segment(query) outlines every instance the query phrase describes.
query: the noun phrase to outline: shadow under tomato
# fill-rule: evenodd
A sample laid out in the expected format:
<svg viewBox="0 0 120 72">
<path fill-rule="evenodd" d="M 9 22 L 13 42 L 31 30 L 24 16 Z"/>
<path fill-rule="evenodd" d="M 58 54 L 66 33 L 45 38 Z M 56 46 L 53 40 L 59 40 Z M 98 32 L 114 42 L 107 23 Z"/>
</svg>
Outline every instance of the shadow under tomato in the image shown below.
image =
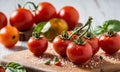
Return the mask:
<svg viewBox="0 0 120 72">
<path fill-rule="evenodd" d="M 15 46 L 10 49 L 8 50 L 15 51 L 19 51 L 26 50 L 28 48 L 24 46 Z"/>
</svg>

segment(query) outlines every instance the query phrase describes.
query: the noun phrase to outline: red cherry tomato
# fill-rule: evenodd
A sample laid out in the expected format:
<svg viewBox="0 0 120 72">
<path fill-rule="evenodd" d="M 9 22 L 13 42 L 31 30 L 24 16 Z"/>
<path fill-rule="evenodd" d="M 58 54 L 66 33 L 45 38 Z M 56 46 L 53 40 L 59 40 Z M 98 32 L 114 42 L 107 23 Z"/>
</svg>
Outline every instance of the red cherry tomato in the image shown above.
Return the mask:
<svg viewBox="0 0 120 72">
<path fill-rule="evenodd" d="M 6 26 L 7 26 L 7 18 L 5 14 L 1 12 L 0 13 L 0 29 Z"/>
<path fill-rule="evenodd" d="M 109 36 L 105 34 L 102 35 L 99 39 L 99 46 L 108 54 L 113 54 L 117 52 L 120 48 L 120 35 L 116 33 L 117 34 L 112 35 L 114 36 Z"/>
<path fill-rule="evenodd" d="M 55 8 L 51 3 L 47 2 L 42 2 L 38 4 L 38 7 L 35 13 L 35 21 L 37 25 L 39 22 L 47 21 L 55 17 L 56 17 L 56 9 Z"/>
<path fill-rule="evenodd" d="M 92 56 L 92 48 L 90 44 L 88 43 L 81 45 L 82 44 L 77 44 L 72 42 L 72 43 L 69 44 L 66 51 L 67 52 L 67 56 L 70 61 L 76 64 L 82 64 L 88 61 Z"/>
<path fill-rule="evenodd" d="M 4 45 L 5 47 L 10 48 L 11 48 L 18 42 L 19 38 L 19 32 L 15 27 L 11 26 L 7 26 L 3 27 L 0 31 L 0 43 Z"/>
<path fill-rule="evenodd" d="M 78 22 L 79 18 L 79 13 L 78 12 L 74 7 L 70 6 L 66 6 L 61 9 L 60 10 L 58 13 L 58 17 L 64 19 L 68 24 L 69 30 L 70 30 L 74 29 Z"/>
<path fill-rule="evenodd" d="M 70 40 L 64 39 L 63 39 L 59 36 L 58 36 L 54 38 L 53 43 L 53 47 L 56 53 L 57 53 L 61 56 L 65 57 L 66 55 L 66 49 L 68 45 L 70 42 Z"/>
<path fill-rule="evenodd" d="M 98 40 L 99 42 L 98 38 L 94 37 L 92 38 L 85 38 L 85 39 L 92 47 L 93 52 L 93 56 L 98 52 L 99 48 Z"/>
<path fill-rule="evenodd" d="M 41 37 L 38 39 L 34 37 L 31 37 L 28 41 L 27 46 L 28 44 L 28 48 L 35 56 L 39 56 L 43 54 L 46 50 L 48 46 L 48 42 L 46 38 L 45 37 Z"/>
<path fill-rule="evenodd" d="M 11 25 L 16 27 L 19 31 L 25 31 L 30 29 L 31 28 L 32 28 L 34 22 L 33 18 L 34 19 L 32 12 L 27 9 L 23 8 L 19 8 L 14 11 L 12 13 L 10 17 L 10 23 Z"/>
</svg>

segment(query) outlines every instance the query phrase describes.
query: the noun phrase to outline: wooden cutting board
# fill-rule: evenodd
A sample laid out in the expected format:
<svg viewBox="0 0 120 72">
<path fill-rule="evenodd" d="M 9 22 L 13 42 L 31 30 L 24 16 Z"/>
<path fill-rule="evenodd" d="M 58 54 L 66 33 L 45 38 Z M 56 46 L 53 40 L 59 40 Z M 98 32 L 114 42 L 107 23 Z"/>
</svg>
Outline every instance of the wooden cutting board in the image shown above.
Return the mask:
<svg viewBox="0 0 120 72">
<path fill-rule="evenodd" d="M 100 70 L 101 66 L 104 71 L 105 72 L 119 72 L 120 68 L 120 52 L 117 53 L 113 55 L 106 55 L 100 50 L 98 54 L 96 55 L 90 60 L 85 64 L 81 65 L 75 65 L 66 58 L 62 58 L 59 56 L 58 56 L 60 59 L 62 63 L 62 66 L 58 66 L 54 65 L 54 61 L 53 60 L 54 56 L 56 56 L 57 55 L 52 48 L 52 45 L 50 44 L 48 49 L 42 56 L 38 57 L 33 56 L 33 54 L 28 50 L 21 51 L 9 54 L 2 57 L 1 62 L 3 64 L 5 64 L 9 62 L 15 62 L 20 63 L 20 64 L 25 66 L 28 71 L 29 72 L 100 72 Z M 46 65 L 43 63 L 47 60 L 50 60 L 51 62 L 51 64 L 50 65 Z M 103 58 L 103 60 L 99 60 L 101 59 L 98 57 L 102 56 Z"/>
</svg>

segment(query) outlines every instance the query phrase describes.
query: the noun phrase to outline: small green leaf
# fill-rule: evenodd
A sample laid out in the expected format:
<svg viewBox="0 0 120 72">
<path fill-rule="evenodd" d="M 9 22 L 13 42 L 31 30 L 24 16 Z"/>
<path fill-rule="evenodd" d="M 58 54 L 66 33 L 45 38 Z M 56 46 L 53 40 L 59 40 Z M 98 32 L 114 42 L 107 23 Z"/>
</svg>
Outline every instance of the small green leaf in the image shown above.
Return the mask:
<svg viewBox="0 0 120 72">
<path fill-rule="evenodd" d="M 41 33 L 41 31 L 46 24 L 48 22 L 41 22 L 38 24 L 37 25 L 34 29 L 32 33 L 32 37 L 33 36 L 37 38 L 39 38 Z"/>
<path fill-rule="evenodd" d="M 108 20 L 104 22 L 102 26 L 98 26 L 94 29 L 94 33 L 97 35 L 99 35 L 103 33 L 107 32 L 111 30 L 115 32 L 119 32 L 120 30 L 120 21 L 118 20 Z"/>
<path fill-rule="evenodd" d="M 95 35 L 99 35 L 105 32 L 105 29 L 101 26 L 97 26 L 94 30 L 93 32 Z"/>
<path fill-rule="evenodd" d="M 9 63 L 5 65 L 5 69 L 7 70 L 8 69 L 12 72 L 27 72 L 25 68 L 19 64 L 18 63 L 10 62 Z"/>
<path fill-rule="evenodd" d="M 120 21 L 118 20 L 108 20 L 104 22 L 106 23 L 102 24 L 104 25 L 102 26 L 106 28 L 106 31 L 112 30 L 116 32 L 119 32 L 120 30 Z"/>
<path fill-rule="evenodd" d="M 59 60 L 59 59 L 56 55 L 54 58 L 55 63 L 56 62 L 60 61 Z"/>
<path fill-rule="evenodd" d="M 44 64 L 46 65 L 50 65 L 50 60 L 47 60 L 47 62 L 46 60 Z"/>
</svg>

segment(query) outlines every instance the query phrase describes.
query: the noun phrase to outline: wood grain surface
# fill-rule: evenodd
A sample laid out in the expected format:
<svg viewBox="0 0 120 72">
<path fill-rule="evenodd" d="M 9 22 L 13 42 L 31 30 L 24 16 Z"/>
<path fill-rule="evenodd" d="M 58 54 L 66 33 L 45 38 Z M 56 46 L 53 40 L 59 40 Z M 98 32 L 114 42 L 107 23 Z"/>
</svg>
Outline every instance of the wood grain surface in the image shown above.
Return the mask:
<svg viewBox="0 0 120 72">
<path fill-rule="evenodd" d="M 76 65 L 71 62 L 66 58 L 63 58 L 57 55 L 52 48 L 52 44 L 49 44 L 49 48 L 48 49 L 43 55 L 39 57 L 35 57 L 29 50 L 25 50 L 9 54 L 2 57 L 1 62 L 3 64 L 5 64 L 9 62 L 15 62 L 19 63 L 23 65 L 27 68 L 28 72 L 100 72 L 100 68 L 101 69 L 105 72 L 118 72 L 120 69 L 120 52 L 115 53 L 117 54 L 111 55 L 105 55 L 104 52 L 101 51 L 101 50 L 90 60 L 86 63 L 81 65 Z M 53 60 L 54 56 L 58 56 L 60 59 L 62 63 L 62 66 L 58 66 L 54 65 L 54 61 Z M 51 62 L 51 64 L 50 65 L 46 65 L 43 63 L 47 60 L 50 60 Z M 98 57 L 102 56 L 103 58 L 103 60 L 102 60 Z"/>
</svg>

